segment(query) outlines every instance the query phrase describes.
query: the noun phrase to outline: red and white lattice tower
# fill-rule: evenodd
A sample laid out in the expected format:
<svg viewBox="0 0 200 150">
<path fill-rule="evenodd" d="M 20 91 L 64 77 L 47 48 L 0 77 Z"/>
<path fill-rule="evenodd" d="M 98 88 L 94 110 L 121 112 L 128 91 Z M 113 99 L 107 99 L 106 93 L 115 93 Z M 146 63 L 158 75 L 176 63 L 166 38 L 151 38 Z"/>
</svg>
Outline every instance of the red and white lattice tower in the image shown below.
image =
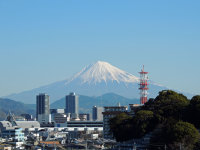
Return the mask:
<svg viewBox="0 0 200 150">
<path fill-rule="evenodd" d="M 139 86 L 140 94 L 140 104 L 143 104 L 147 102 L 147 97 L 148 93 L 147 90 L 149 89 L 148 86 L 149 85 L 148 82 L 148 72 L 145 72 L 144 70 L 144 66 L 143 64 L 143 69 L 141 71 L 140 73 L 139 71 L 140 75 L 140 82 Z"/>
</svg>

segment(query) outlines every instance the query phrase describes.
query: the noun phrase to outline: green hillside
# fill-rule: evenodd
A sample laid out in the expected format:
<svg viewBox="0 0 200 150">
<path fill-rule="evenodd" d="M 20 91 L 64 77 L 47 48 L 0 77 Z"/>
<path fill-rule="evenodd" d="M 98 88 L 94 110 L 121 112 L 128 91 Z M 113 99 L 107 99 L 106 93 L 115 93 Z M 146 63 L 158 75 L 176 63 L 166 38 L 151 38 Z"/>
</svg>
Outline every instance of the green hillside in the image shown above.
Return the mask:
<svg viewBox="0 0 200 150">
<path fill-rule="evenodd" d="M 31 104 L 23 104 L 23 103 L 8 99 L 4 98 L 0 98 L 0 120 L 4 120 L 9 111 L 10 111 L 16 115 L 19 115 L 23 113 L 28 113 L 34 116 L 35 114 L 35 105 Z"/>
</svg>

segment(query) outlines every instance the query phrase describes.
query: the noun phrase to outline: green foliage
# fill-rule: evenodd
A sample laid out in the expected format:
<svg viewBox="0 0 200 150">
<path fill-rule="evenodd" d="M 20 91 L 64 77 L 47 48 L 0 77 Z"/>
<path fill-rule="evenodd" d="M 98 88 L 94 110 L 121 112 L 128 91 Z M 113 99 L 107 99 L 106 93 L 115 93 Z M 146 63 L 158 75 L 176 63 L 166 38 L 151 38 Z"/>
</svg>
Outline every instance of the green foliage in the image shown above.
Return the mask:
<svg viewBox="0 0 200 150">
<path fill-rule="evenodd" d="M 111 119 L 110 120 L 110 130 L 113 134 L 113 135 L 116 139 L 118 141 L 125 141 L 133 138 L 132 135 L 132 117 L 131 117 L 125 113 L 121 113 L 119 114 L 115 117 Z"/>
<path fill-rule="evenodd" d="M 198 141 L 194 146 L 193 150 L 200 150 L 200 138 Z"/>
<path fill-rule="evenodd" d="M 187 122 L 178 121 L 180 122 L 177 122 L 173 127 L 172 125 L 171 132 L 172 136 L 173 134 L 172 139 L 173 141 L 178 142 L 182 142 L 186 143 L 190 142 L 188 143 L 192 142 L 196 143 L 198 140 L 199 135 L 198 130 L 194 127 L 195 126 Z"/>
<path fill-rule="evenodd" d="M 121 114 L 111 119 L 110 123 L 111 127 L 111 131 L 118 141 L 124 141 L 129 140 L 135 138 L 140 138 L 151 131 L 153 131 L 153 135 L 151 139 L 151 145 L 161 145 L 156 148 L 158 149 L 164 149 L 164 145 L 167 144 L 167 149 L 174 150 L 179 149 L 181 144 L 181 146 L 188 150 L 196 149 L 194 150 L 200 149 L 200 142 L 199 133 L 195 126 L 200 128 L 200 96 L 198 95 L 193 97 L 190 101 L 183 95 L 173 91 L 169 90 L 164 90 L 158 93 L 160 94 L 154 99 L 151 99 L 143 106 L 135 111 L 135 116 L 131 118 L 131 117 L 126 114 Z M 155 150 L 155 147 L 151 147 L 149 148 Z"/>
<path fill-rule="evenodd" d="M 136 113 L 135 117 L 131 117 L 125 113 L 122 113 L 111 119 L 110 120 L 110 130 L 113 134 L 117 141 L 124 141 L 129 140 L 135 138 L 140 138 L 150 131 L 154 128 L 156 123 L 155 120 L 154 115 L 152 111 L 145 110 L 141 110 Z"/>
<path fill-rule="evenodd" d="M 190 102 L 190 104 L 194 106 L 200 104 L 200 95 L 197 95 L 193 97 L 192 98 Z"/>
<path fill-rule="evenodd" d="M 189 105 L 185 114 L 186 115 L 186 119 L 185 120 L 193 124 L 198 128 L 200 128 L 200 116 L 199 118 L 200 114 L 200 95 L 197 95 L 193 97 L 190 102 L 190 105 Z"/>
<path fill-rule="evenodd" d="M 189 104 L 189 100 L 183 95 L 170 90 L 164 90 L 158 93 L 160 94 L 153 100 L 152 98 L 148 103 L 146 103 L 143 109 L 145 109 L 153 111 L 157 117 L 160 122 L 163 122 L 167 120 L 167 119 L 172 117 L 178 120 L 181 120 L 183 117 L 183 113 L 185 109 Z"/>
<path fill-rule="evenodd" d="M 193 149 L 193 148 L 198 141 L 199 139 L 199 134 L 198 130 L 193 126 L 195 125 L 189 124 L 191 123 L 185 122 L 180 121 L 175 124 L 170 127 L 172 128 L 169 128 L 167 134 L 169 138 L 170 136 L 171 142 L 170 140 L 172 147 L 177 147 L 177 149 L 180 145 L 180 144 L 186 149 Z"/>
<path fill-rule="evenodd" d="M 156 123 L 154 116 L 154 113 L 152 111 L 146 110 L 142 110 L 138 111 L 133 119 L 133 127 L 134 137 L 137 138 L 141 137 L 143 136 L 154 128 Z"/>
<path fill-rule="evenodd" d="M 163 149 L 165 144 L 166 144 L 168 150 L 179 150 L 181 145 L 182 149 L 191 150 L 200 146 L 199 139 L 200 141 L 199 136 L 200 136 L 198 130 L 191 124 L 187 122 L 179 121 L 177 122 L 176 120 L 170 119 L 168 123 L 164 125 L 160 125 L 162 126 L 156 131 L 151 139 L 150 143 L 151 143 L 150 145 L 160 145 L 160 147 L 158 146 L 156 148 L 152 146 L 150 146 L 149 150 L 162 149 Z"/>
</svg>

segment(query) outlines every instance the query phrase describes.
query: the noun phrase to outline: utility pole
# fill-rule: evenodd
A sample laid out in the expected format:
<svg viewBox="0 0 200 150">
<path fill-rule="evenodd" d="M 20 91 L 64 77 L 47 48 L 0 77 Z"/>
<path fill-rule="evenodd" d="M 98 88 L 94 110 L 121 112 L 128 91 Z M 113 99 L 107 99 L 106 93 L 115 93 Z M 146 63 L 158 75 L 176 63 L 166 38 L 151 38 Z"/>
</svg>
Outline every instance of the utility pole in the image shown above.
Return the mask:
<svg viewBox="0 0 200 150">
<path fill-rule="evenodd" d="M 165 150 L 167 149 L 166 143 L 165 145 Z"/>
</svg>

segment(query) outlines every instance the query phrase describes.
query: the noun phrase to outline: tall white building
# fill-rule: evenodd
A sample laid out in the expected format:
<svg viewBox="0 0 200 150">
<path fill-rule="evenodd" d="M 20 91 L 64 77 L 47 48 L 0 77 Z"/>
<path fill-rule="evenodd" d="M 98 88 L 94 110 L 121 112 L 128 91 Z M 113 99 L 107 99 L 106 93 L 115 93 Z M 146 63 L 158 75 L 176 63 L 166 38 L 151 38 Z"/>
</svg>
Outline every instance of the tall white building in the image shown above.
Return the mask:
<svg viewBox="0 0 200 150">
<path fill-rule="evenodd" d="M 51 122 L 50 106 L 49 103 L 49 95 L 42 93 L 36 96 L 36 115 L 37 121 L 41 122 L 39 123 L 43 123 L 45 124 Z"/>
<path fill-rule="evenodd" d="M 104 108 L 102 107 L 93 106 L 92 113 L 92 119 L 95 121 L 103 121 L 103 116 L 102 112 L 104 111 Z"/>
<path fill-rule="evenodd" d="M 112 106 L 108 107 L 104 107 L 103 118 L 103 134 L 105 139 L 113 139 L 113 136 L 111 132 L 110 131 L 110 127 L 109 120 L 119 114 L 123 112 L 127 112 L 128 108 L 128 106 Z"/>
</svg>

